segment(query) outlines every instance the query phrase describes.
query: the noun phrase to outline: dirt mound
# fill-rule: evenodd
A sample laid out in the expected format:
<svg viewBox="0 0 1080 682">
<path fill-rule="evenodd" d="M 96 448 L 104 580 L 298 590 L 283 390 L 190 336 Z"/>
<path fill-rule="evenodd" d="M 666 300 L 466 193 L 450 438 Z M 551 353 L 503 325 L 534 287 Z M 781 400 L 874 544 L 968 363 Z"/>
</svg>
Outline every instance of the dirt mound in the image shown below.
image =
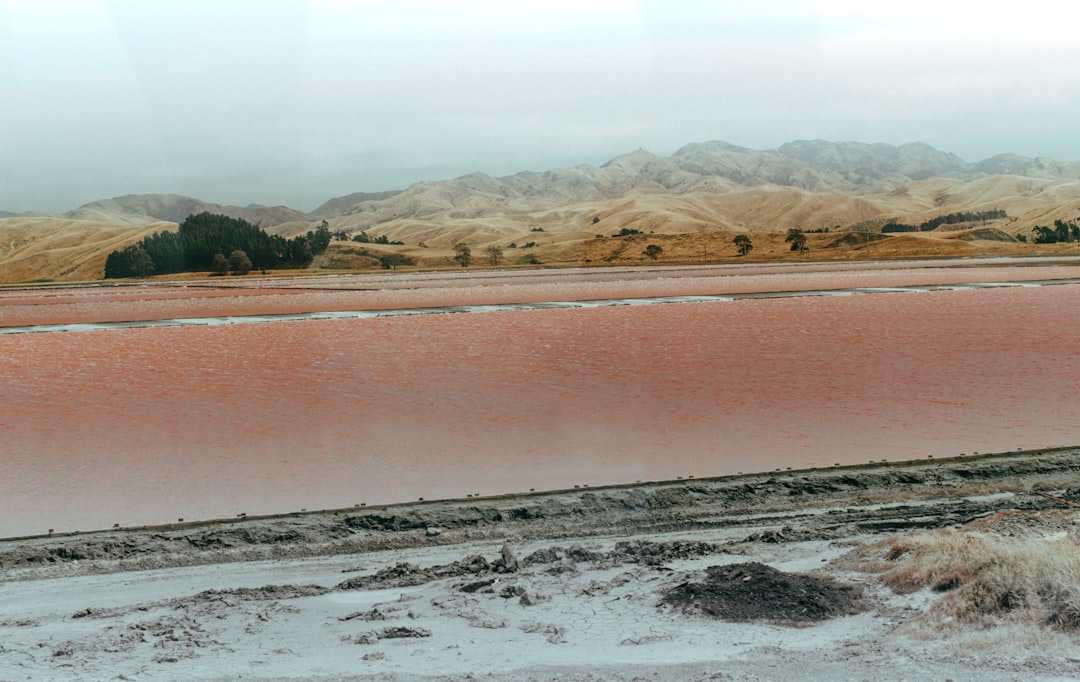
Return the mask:
<svg viewBox="0 0 1080 682">
<path fill-rule="evenodd" d="M 856 613 L 860 610 L 861 588 L 829 579 L 780 571 L 764 564 L 754 562 L 709 567 L 702 582 L 683 582 L 664 594 L 662 602 L 689 614 L 701 614 L 718 619 L 737 622 L 768 622 L 786 624 L 817 622 L 840 616 Z"/>
</svg>

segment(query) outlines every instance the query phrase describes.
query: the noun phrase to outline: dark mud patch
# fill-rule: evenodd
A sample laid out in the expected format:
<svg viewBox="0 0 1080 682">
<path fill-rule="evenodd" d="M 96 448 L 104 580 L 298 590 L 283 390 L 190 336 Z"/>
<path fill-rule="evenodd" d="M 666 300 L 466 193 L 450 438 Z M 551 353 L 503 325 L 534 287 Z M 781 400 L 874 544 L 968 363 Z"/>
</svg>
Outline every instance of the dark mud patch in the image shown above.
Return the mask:
<svg viewBox="0 0 1080 682">
<path fill-rule="evenodd" d="M 733 622 L 766 622 L 780 624 L 806 624 L 857 613 L 862 610 L 861 587 L 811 575 L 783 572 L 761 563 L 754 562 L 709 567 L 704 573 L 703 580 L 683 582 L 665 592 L 661 602 L 687 614 L 698 615 Z"/>
</svg>

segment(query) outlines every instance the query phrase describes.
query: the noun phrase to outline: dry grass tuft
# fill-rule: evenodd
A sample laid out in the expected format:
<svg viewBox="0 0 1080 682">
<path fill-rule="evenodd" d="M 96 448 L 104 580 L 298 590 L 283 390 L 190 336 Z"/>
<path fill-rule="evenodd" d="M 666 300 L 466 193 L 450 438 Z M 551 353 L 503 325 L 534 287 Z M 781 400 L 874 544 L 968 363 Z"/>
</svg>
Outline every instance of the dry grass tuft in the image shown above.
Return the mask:
<svg viewBox="0 0 1080 682">
<path fill-rule="evenodd" d="M 940 629 L 964 625 L 988 627 L 1004 624 L 1035 625 L 1070 632 L 1080 631 L 1080 543 L 1069 537 L 1050 539 L 1033 537 L 1016 538 L 948 530 L 911 535 L 883 543 L 883 556 L 865 563 L 862 570 L 882 573 L 882 581 L 898 593 L 909 593 L 926 588 L 948 594 L 933 606 L 927 617 Z"/>
</svg>

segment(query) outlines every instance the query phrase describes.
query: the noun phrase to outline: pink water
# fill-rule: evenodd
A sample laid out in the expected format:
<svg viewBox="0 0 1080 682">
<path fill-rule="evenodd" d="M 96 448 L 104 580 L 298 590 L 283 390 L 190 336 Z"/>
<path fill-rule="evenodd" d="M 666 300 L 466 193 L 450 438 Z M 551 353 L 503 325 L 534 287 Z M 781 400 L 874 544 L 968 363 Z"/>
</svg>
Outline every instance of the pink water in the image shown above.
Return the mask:
<svg viewBox="0 0 1080 682">
<path fill-rule="evenodd" d="M 0 328 L 55 323 L 79 323 L 241 315 L 290 314 L 319 311 L 376 310 L 406 308 L 695 295 L 734 295 L 759 292 L 791 292 L 868 287 L 934 286 L 976 283 L 1076 279 L 1078 272 L 1076 257 L 1052 262 L 1039 258 L 1021 268 L 959 260 L 886 263 L 808 263 L 741 266 L 657 267 L 646 269 L 614 268 L 477 272 L 432 272 L 330 276 L 287 279 L 223 278 L 201 282 L 20 290 L 0 290 Z"/>
<path fill-rule="evenodd" d="M 204 518 L 528 490 L 858 462 L 1080 444 L 1080 285 L 490 313 L 0 336 L 0 450 L 4 457 L 0 536 Z"/>
</svg>

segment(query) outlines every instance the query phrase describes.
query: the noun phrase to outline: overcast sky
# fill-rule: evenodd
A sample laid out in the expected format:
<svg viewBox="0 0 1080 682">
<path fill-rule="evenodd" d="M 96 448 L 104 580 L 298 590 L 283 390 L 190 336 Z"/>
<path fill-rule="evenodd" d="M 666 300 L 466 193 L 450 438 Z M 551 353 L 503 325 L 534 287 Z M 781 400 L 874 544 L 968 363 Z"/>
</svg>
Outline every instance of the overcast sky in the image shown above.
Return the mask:
<svg viewBox="0 0 1080 682">
<path fill-rule="evenodd" d="M 770 148 L 797 139 L 899 143 L 923 141 L 972 161 L 1003 152 L 1080 159 L 1077 113 L 1080 109 L 1080 3 L 1037 0 L 1018 2 L 814 0 L 762 1 L 680 0 L 466 0 L 182 0 L 0 0 L 0 209 L 64 211 L 94 200 L 128 193 L 179 193 L 221 203 L 288 205 L 305 211 L 344 193 L 404 188 L 415 181 L 445 179 L 476 171 L 497 175 L 603 161 L 640 147 L 666 157 L 685 143 L 719 139 L 754 148 Z"/>
</svg>

